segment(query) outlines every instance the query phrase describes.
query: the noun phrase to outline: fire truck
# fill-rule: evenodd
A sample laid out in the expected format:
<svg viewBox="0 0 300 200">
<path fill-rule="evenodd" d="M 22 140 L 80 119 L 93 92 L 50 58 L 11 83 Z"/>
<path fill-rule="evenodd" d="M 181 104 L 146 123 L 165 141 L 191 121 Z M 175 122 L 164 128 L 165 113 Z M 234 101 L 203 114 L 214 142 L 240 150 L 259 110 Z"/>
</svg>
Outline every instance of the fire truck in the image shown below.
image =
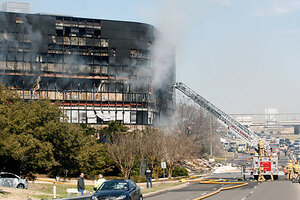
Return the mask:
<svg viewBox="0 0 300 200">
<path fill-rule="evenodd" d="M 178 90 L 184 94 L 211 114 L 222 122 L 239 138 L 245 142 L 251 147 L 257 148 L 260 137 L 243 125 L 237 121 L 207 100 L 181 82 L 174 83 L 174 88 Z M 259 178 L 258 177 L 259 168 L 261 167 L 265 168 L 263 174 L 269 176 L 273 175 L 274 179 L 278 179 L 278 155 L 271 152 L 269 144 L 265 142 L 265 147 L 266 151 L 265 155 L 261 156 L 256 153 L 251 160 L 253 160 L 252 173 L 255 179 Z"/>
</svg>

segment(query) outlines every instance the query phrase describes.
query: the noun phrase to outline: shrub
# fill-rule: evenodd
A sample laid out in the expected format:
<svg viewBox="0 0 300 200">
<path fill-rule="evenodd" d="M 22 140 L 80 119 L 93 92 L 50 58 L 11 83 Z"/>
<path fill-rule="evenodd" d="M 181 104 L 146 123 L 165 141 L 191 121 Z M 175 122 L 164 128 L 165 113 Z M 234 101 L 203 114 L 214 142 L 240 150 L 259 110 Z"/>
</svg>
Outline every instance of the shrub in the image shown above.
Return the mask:
<svg viewBox="0 0 300 200">
<path fill-rule="evenodd" d="M 173 177 L 184 176 L 188 176 L 188 172 L 185 168 L 180 166 L 176 166 L 174 170 L 173 171 L 172 175 Z"/>
<path fill-rule="evenodd" d="M 132 176 L 129 178 L 137 183 L 146 182 L 146 176 Z"/>
</svg>

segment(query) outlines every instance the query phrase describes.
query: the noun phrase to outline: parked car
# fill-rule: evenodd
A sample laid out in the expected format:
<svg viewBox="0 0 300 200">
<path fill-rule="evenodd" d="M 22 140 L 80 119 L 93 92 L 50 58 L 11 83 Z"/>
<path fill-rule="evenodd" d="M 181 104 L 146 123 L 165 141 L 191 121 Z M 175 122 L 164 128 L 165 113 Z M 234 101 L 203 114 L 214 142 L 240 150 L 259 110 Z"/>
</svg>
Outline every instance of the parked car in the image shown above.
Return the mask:
<svg viewBox="0 0 300 200">
<path fill-rule="evenodd" d="M 246 150 L 246 144 L 245 143 L 241 143 L 239 144 L 238 144 L 237 148 L 237 152 L 240 153 L 244 153 Z"/>
<path fill-rule="evenodd" d="M 295 150 L 295 146 L 293 144 L 289 144 L 288 146 L 288 150 L 293 151 Z"/>
<path fill-rule="evenodd" d="M 27 179 L 23 179 L 16 175 L 12 173 L 6 172 L 1 172 L 0 175 L 0 186 L 7 187 L 11 187 L 23 189 L 27 189 L 28 188 L 28 184 L 26 180 Z"/>
<path fill-rule="evenodd" d="M 271 141 L 271 136 L 270 135 L 266 135 L 266 141 Z"/>
<path fill-rule="evenodd" d="M 278 143 L 279 145 L 280 139 L 277 135 L 277 137 L 275 137 L 275 143 Z"/>
<path fill-rule="evenodd" d="M 140 187 L 137 186 L 134 181 L 130 180 L 108 180 L 110 181 L 105 181 L 97 191 L 92 195 L 91 199 L 94 200 L 110 199 L 121 200 L 142 200 L 143 198 Z"/>
<path fill-rule="evenodd" d="M 280 154 L 279 144 L 277 143 L 270 143 L 270 147 L 272 150 L 272 152 L 279 154 Z"/>
<path fill-rule="evenodd" d="M 235 142 L 231 142 L 230 141 L 229 146 L 232 147 L 236 148 L 237 147 L 237 143 Z"/>
<path fill-rule="evenodd" d="M 236 148 L 235 147 L 231 147 L 226 151 L 231 152 L 235 152 Z"/>
<path fill-rule="evenodd" d="M 297 139 L 294 143 L 295 148 L 296 147 L 300 147 L 300 141 L 298 140 Z"/>
</svg>

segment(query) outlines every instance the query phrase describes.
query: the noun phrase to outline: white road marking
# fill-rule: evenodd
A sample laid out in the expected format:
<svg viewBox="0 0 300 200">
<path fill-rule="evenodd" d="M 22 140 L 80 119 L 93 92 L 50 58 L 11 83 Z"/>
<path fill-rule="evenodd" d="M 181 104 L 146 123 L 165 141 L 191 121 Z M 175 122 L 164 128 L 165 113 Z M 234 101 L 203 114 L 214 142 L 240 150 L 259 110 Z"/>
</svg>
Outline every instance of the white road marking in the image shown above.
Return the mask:
<svg viewBox="0 0 300 200">
<path fill-rule="evenodd" d="M 202 193 L 202 195 L 206 195 L 208 193 L 206 192 L 204 193 Z"/>
<path fill-rule="evenodd" d="M 245 200 L 247 198 L 245 197 L 240 200 Z"/>
<path fill-rule="evenodd" d="M 254 192 L 252 191 L 249 193 L 252 194 Z"/>
<path fill-rule="evenodd" d="M 214 190 L 218 189 L 216 188 L 212 189 Z"/>
</svg>

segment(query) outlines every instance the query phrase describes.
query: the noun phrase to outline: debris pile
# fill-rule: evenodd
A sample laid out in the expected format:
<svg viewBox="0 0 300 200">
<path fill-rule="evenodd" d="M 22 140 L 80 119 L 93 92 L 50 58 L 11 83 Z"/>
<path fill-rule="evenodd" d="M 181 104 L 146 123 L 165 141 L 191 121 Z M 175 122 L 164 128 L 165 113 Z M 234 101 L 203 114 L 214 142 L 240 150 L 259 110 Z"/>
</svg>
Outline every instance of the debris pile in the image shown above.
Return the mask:
<svg viewBox="0 0 300 200">
<path fill-rule="evenodd" d="M 186 168 L 190 175 L 193 174 L 197 174 L 205 172 L 212 170 L 212 163 L 211 163 L 207 160 L 202 158 L 200 159 L 195 159 L 187 161 L 181 164 Z"/>
</svg>

